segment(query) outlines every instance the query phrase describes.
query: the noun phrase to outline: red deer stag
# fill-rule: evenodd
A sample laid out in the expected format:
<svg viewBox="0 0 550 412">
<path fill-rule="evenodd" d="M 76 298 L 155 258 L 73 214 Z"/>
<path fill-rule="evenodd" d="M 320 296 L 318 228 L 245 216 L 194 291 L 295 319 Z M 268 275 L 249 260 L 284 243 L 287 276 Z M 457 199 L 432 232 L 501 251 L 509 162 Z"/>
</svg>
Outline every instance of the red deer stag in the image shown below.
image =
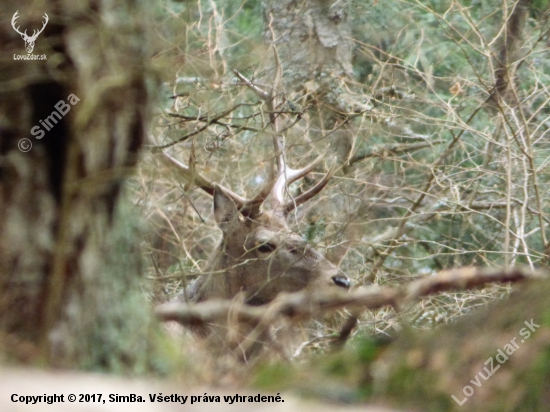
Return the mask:
<svg viewBox="0 0 550 412">
<path fill-rule="evenodd" d="M 270 176 L 262 190 L 253 199 L 245 199 L 230 190 L 199 175 L 191 166 L 187 166 L 163 152 L 165 160 L 179 170 L 184 178 L 213 196 L 215 220 L 223 233 L 223 240 L 212 255 L 206 272 L 196 279 L 187 289 L 185 297 L 192 302 L 199 302 L 215 298 L 230 299 L 243 291 L 247 304 L 260 305 L 272 301 L 279 292 L 291 292 L 322 287 L 335 287 L 350 288 L 350 279 L 297 234 L 291 231 L 286 222 L 286 216 L 296 207 L 317 195 L 328 182 L 334 170 L 334 166 L 318 184 L 294 199 L 285 200 L 288 185 L 304 177 L 322 160 L 323 154 L 310 164 L 298 170 L 292 169 L 287 165 L 277 117 L 274 111 L 273 95 L 260 89 L 236 71 L 237 76 L 258 94 L 266 103 L 274 131 L 273 140 L 277 162 L 277 172 L 272 164 Z M 269 197 L 272 210 L 262 210 L 262 206 Z"/>
<path fill-rule="evenodd" d="M 286 189 L 286 185 L 306 175 L 322 158 L 318 158 L 313 163 L 299 170 L 284 167 L 276 179 L 265 186 L 255 198 L 247 200 L 224 187 L 210 182 L 195 173 L 194 179 L 200 188 L 214 196 L 214 216 L 223 234 L 223 240 L 211 257 L 206 273 L 197 278 L 188 288 L 186 296 L 192 301 L 198 302 L 214 298 L 230 299 L 240 292 L 244 292 L 248 304 L 257 305 L 269 302 L 280 292 L 289 292 L 325 286 L 337 286 L 346 288 L 350 287 L 350 280 L 336 267 L 298 235 L 290 230 L 285 219 L 287 214 L 295 208 L 320 192 L 330 178 L 330 172 L 314 187 L 296 198 L 285 202 L 283 196 Z M 184 176 L 192 177 L 188 167 L 165 154 L 168 160 L 182 171 Z M 274 209 L 270 211 L 262 211 L 261 206 L 270 194 L 273 199 Z"/>
</svg>

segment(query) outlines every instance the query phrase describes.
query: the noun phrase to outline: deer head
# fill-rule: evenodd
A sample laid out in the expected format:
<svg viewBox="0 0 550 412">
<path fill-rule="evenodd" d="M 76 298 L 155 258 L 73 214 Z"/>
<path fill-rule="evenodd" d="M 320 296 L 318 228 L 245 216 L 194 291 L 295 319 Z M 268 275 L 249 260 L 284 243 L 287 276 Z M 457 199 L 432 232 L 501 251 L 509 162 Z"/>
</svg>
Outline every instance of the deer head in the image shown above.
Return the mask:
<svg viewBox="0 0 550 412">
<path fill-rule="evenodd" d="M 263 304 L 273 300 L 278 293 L 299 291 L 306 288 L 331 287 L 350 288 L 350 279 L 297 234 L 291 231 L 286 222 L 286 216 L 296 207 L 317 195 L 328 182 L 334 171 L 334 165 L 318 184 L 294 199 L 285 200 L 288 185 L 307 175 L 323 158 L 323 154 L 302 169 L 292 169 L 287 165 L 279 117 L 275 111 L 277 95 L 276 91 L 281 82 L 281 67 L 275 47 L 274 52 L 277 69 L 273 86 L 269 92 L 263 90 L 235 70 L 236 75 L 266 103 L 272 128 L 277 172 L 275 172 L 275 164 L 271 164 L 269 179 L 255 198 L 245 199 L 230 190 L 203 177 L 194 168 L 192 155 L 189 167 L 163 152 L 163 159 L 178 169 L 186 180 L 192 182 L 214 197 L 214 213 L 217 223 L 223 234 L 223 239 L 211 258 L 207 272 L 195 280 L 187 290 L 187 298 L 196 302 L 217 298 L 232 298 L 242 291 L 248 304 Z M 272 210 L 264 211 L 262 206 L 267 198 L 271 199 Z"/>
<path fill-rule="evenodd" d="M 313 188 L 292 200 L 284 202 L 283 195 L 287 185 L 305 175 L 322 160 L 322 155 L 309 165 L 299 170 L 294 170 L 287 167 L 275 179 L 271 179 L 255 198 L 249 200 L 241 197 L 225 187 L 211 182 L 191 170 L 185 165 L 165 153 L 164 158 L 179 169 L 188 179 L 193 178 L 200 188 L 213 196 L 214 202 L 214 215 L 217 223 L 223 234 L 223 240 L 211 257 L 207 271 L 193 282 L 187 290 L 187 299 L 197 302 L 215 298 L 229 299 L 243 291 L 247 303 L 256 305 L 266 303 L 274 299 L 278 293 L 327 287 L 336 287 L 349 288 L 350 284 L 349 278 L 297 234 L 290 230 L 286 221 L 286 215 L 299 205 L 318 194 L 328 182 L 332 174 L 332 170 Z M 274 208 L 268 211 L 262 211 L 263 202 L 271 195 Z"/>
<path fill-rule="evenodd" d="M 32 53 L 34 48 L 35 42 L 39 34 L 43 31 L 49 20 L 48 14 L 44 13 L 44 18 L 45 20 L 41 29 L 39 30 L 34 30 L 32 36 L 27 36 L 26 30 L 22 33 L 16 25 L 16 20 L 19 16 L 18 15 L 18 11 L 16 11 L 12 18 L 12 21 L 11 21 L 13 29 L 19 34 L 20 34 L 23 39 L 25 43 L 26 50 L 28 54 Z"/>
</svg>

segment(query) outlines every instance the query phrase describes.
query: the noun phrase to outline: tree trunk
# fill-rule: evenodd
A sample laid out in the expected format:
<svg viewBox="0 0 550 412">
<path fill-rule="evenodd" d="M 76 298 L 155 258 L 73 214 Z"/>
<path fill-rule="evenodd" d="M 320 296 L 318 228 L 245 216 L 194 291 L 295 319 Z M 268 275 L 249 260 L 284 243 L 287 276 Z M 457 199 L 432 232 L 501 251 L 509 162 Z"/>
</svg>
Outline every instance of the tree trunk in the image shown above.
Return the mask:
<svg viewBox="0 0 550 412">
<path fill-rule="evenodd" d="M 148 318 L 139 289 L 139 254 L 135 249 L 131 226 L 124 219 L 119 200 L 124 177 L 134 164 L 145 133 L 148 98 L 146 90 L 144 65 L 146 54 L 140 22 L 129 16 L 140 15 L 141 2 L 130 0 L 118 1 L 115 6 L 108 2 L 94 1 L 40 3 L 42 8 L 21 8 L 19 2 L 8 0 L 3 6 L 10 18 L 18 11 L 15 27 L 28 33 L 42 26 L 47 16 L 49 21 L 37 38 L 32 54 L 46 56 L 47 60 L 22 60 L 16 56 L 28 54 L 21 36 L 9 25 L 1 25 L 0 36 L 3 46 L 0 63 L 0 328 L 0 341 L 4 340 L 11 355 L 28 362 L 38 359 L 54 364 L 111 369 L 132 369 L 144 367 L 147 362 L 139 352 L 146 353 L 150 340 L 144 325 Z"/>
<path fill-rule="evenodd" d="M 327 86 L 337 86 L 338 80 L 344 77 L 351 77 L 352 73 L 351 61 L 352 53 L 351 28 L 348 16 L 348 6 L 347 1 L 334 2 L 325 0 L 308 0 L 304 1 L 286 0 L 281 1 L 268 0 L 264 2 L 264 18 L 265 24 L 264 35 L 268 42 L 274 41 L 285 69 L 283 80 L 289 91 L 302 86 L 308 81 L 322 82 Z"/>
<path fill-rule="evenodd" d="M 526 20 L 532 0 L 519 0 L 515 5 L 510 15 L 507 20 L 503 34 L 502 42 L 496 63 L 494 93 L 493 98 L 500 97 L 506 100 L 510 100 L 510 96 L 507 95 L 512 81 L 515 74 L 513 63 L 518 60 L 520 43 Z"/>
<path fill-rule="evenodd" d="M 353 82 L 352 59 L 353 42 L 349 12 L 351 7 L 348 1 L 306 0 L 302 1 L 288 0 L 264 0 L 264 39 L 276 47 L 283 68 L 282 85 L 288 101 L 286 106 L 277 109 L 284 111 L 299 112 L 308 107 L 306 129 L 297 128 L 287 133 L 287 148 L 298 142 L 307 134 L 310 140 L 330 147 L 331 155 L 327 155 L 326 159 L 332 159 L 335 154 L 337 164 L 347 166 L 354 149 L 354 139 L 358 145 L 365 134 L 358 138 L 356 126 L 362 117 L 354 115 L 369 109 L 370 101 Z M 331 249 L 327 256 L 334 263 L 339 262 L 347 252 L 346 246 Z M 295 137 L 291 134 L 299 131 Z"/>
</svg>

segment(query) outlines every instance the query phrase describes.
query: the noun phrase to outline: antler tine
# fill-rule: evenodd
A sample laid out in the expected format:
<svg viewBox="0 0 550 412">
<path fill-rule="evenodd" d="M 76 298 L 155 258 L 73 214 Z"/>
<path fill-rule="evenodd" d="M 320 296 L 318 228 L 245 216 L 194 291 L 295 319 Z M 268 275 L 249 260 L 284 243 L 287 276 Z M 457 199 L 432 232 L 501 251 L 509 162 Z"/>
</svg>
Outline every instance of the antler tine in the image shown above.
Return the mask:
<svg viewBox="0 0 550 412">
<path fill-rule="evenodd" d="M 160 153 L 164 156 L 161 159 L 165 161 L 165 163 L 176 167 L 182 177 L 186 180 L 192 183 L 210 195 L 214 195 L 214 189 L 217 188 L 221 190 L 232 199 L 239 208 L 243 207 L 247 202 L 247 200 L 221 185 L 212 182 L 195 171 L 190 167 L 177 160 L 163 151 Z"/>
<path fill-rule="evenodd" d="M 326 152 L 320 154 L 317 158 L 308 165 L 300 169 L 293 169 L 287 168 L 286 175 L 287 184 L 290 184 L 305 176 L 319 164 L 323 159 L 326 153 Z"/>
<path fill-rule="evenodd" d="M 47 13 L 44 13 L 44 16 L 45 20 L 41 29 L 39 30 L 33 30 L 33 34 L 32 38 L 36 39 L 40 33 L 44 30 L 49 20 Z"/>
<path fill-rule="evenodd" d="M 284 194 L 286 186 L 294 182 L 308 174 L 324 157 L 325 153 L 322 153 L 311 163 L 303 168 L 295 170 L 288 167 L 283 158 L 282 154 L 278 155 L 282 159 L 282 169 L 280 168 L 282 171 L 279 176 L 272 189 L 272 196 L 278 205 L 274 206 L 278 209 L 285 205 Z"/>
<path fill-rule="evenodd" d="M 284 193 L 287 186 L 308 174 L 316 166 L 324 159 L 325 152 L 318 156 L 313 162 L 301 169 L 293 169 L 288 166 L 284 154 L 284 145 L 280 131 L 280 118 L 275 112 L 275 107 L 278 105 L 279 91 L 282 81 L 282 67 L 277 50 L 273 45 L 273 50 L 276 69 L 272 88 L 269 93 L 260 89 L 244 76 L 235 70 L 236 75 L 263 100 L 265 100 L 273 130 L 273 143 L 276 156 L 279 174 L 272 187 L 271 191 L 271 195 L 275 203 L 275 209 L 287 214 L 297 206 L 303 203 L 311 198 L 321 191 L 331 178 L 334 171 L 334 165 L 320 182 L 315 186 L 296 198 L 289 202 L 284 202 Z"/>
<path fill-rule="evenodd" d="M 280 63 L 276 48 L 273 48 L 276 64 L 276 72 L 274 80 L 274 85 L 269 92 L 260 88 L 238 71 L 233 70 L 237 77 L 242 81 L 262 100 L 266 102 L 271 124 L 274 130 L 273 141 L 277 155 L 276 156 L 279 173 L 279 178 L 276 178 L 273 162 L 270 165 L 270 177 L 259 194 L 251 201 L 259 208 L 263 202 L 273 191 L 280 179 L 281 172 L 285 170 L 285 164 L 283 156 L 283 147 L 282 143 L 278 138 L 278 120 L 274 112 L 276 93 L 278 86 L 281 82 L 282 74 Z"/>
<path fill-rule="evenodd" d="M 289 213 L 298 206 L 302 204 L 316 195 L 324 188 L 329 181 L 333 175 L 336 169 L 336 162 L 334 162 L 327 174 L 313 187 L 290 201 L 282 204 L 277 208 L 285 214 Z M 305 176 L 305 172 L 303 176 Z"/>
<path fill-rule="evenodd" d="M 270 193 L 274 178 L 274 173 L 273 166 L 271 166 L 270 177 L 258 195 L 251 199 L 247 199 L 240 196 L 224 186 L 209 180 L 198 173 L 192 168 L 175 159 L 163 151 L 161 151 L 162 155 L 161 159 L 167 164 L 171 166 L 175 166 L 185 180 L 191 182 L 210 195 L 214 196 L 214 190 L 221 190 L 227 197 L 231 198 L 237 207 L 244 216 L 251 217 L 257 216 L 260 212 L 260 208 L 263 202 Z"/>
<path fill-rule="evenodd" d="M 286 214 L 293 210 L 294 208 L 315 196 L 324 188 L 334 173 L 335 168 L 334 164 L 329 171 L 319 183 L 304 193 L 288 202 L 284 202 L 284 193 L 287 186 L 308 174 L 324 157 L 325 153 L 318 156 L 313 162 L 301 169 L 291 169 L 286 163 L 284 155 L 284 145 L 280 131 L 280 119 L 275 112 L 278 98 L 278 91 L 282 82 L 282 68 L 276 48 L 273 46 L 274 57 L 276 66 L 276 70 L 272 87 L 269 92 L 263 90 L 248 79 L 238 71 L 234 69 L 235 74 L 252 90 L 253 90 L 260 99 L 265 101 L 269 114 L 270 122 L 273 129 L 273 142 L 278 168 L 278 177 L 274 179 L 270 191 L 270 193 L 275 203 L 274 208 Z M 270 187 L 269 183 L 255 199 L 258 199 L 258 208 L 267 196 L 267 191 Z"/>
<path fill-rule="evenodd" d="M 159 151 L 162 155 L 161 160 L 166 164 L 170 166 L 175 166 L 176 170 L 178 170 L 181 176 L 186 180 L 194 184 L 210 195 L 214 195 L 214 183 L 203 177 L 199 174 L 194 172 L 192 169 L 174 158 L 163 151 Z"/>
<path fill-rule="evenodd" d="M 19 27 L 21 26 L 16 27 L 16 21 L 19 16 L 18 13 L 18 11 L 16 11 L 13 16 L 12 19 L 11 24 L 12 22 L 12 26 L 17 33 L 21 35 L 21 36 L 26 35 L 26 29 L 24 33 L 22 33 L 19 31 Z"/>
</svg>

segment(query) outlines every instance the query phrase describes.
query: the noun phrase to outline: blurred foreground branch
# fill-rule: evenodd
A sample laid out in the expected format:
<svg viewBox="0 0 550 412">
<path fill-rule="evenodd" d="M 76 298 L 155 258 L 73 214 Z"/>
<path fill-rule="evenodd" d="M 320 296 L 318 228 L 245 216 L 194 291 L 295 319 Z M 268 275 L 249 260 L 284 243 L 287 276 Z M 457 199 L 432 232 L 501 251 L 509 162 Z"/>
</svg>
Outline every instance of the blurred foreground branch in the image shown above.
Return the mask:
<svg viewBox="0 0 550 412">
<path fill-rule="evenodd" d="M 333 310 L 347 309 L 355 313 L 361 311 L 378 309 L 389 305 L 398 310 L 402 307 L 423 297 L 438 293 L 477 288 L 492 283 L 501 283 L 518 282 L 530 279 L 537 279 L 545 277 L 547 273 L 540 271 L 533 271 L 527 268 L 493 269 L 469 267 L 459 269 L 445 270 L 433 276 L 419 279 L 397 288 L 384 288 L 376 286 L 365 287 L 348 293 L 338 290 L 316 292 L 304 291 L 288 294 L 281 294 L 269 305 L 254 307 L 232 300 L 214 300 L 193 304 L 181 302 L 169 302 L 158 306 L 155 312 L 158 318 L 163 321 L 175 321 L 185 326 L 204 326 L 215 323 L 222 323 L 229 318 L 253 326 L 268 325 L 279 316 L 294 319 L 308 319 Z"/>
</svg>

